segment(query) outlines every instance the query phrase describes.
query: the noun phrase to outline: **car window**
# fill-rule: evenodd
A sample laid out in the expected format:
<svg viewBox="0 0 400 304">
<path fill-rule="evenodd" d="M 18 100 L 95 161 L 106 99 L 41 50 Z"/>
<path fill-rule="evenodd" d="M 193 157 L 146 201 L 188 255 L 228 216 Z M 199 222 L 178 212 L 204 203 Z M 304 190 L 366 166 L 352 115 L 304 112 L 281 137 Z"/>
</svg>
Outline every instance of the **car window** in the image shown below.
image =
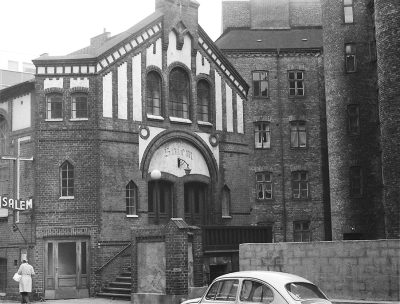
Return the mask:
<svg viewBox="0 0 400 304">
<path fill-rule="evenodd" d="M 240 302 L 259 303 L 264 303 L 268 304 L 274 302 L 274 293 L 270 287 L 259 282 L 250 280 L 244 280 L 242 284 L 240 295 Z"/>
<path fill-rule="evenodd" d="M 309 283 L 299 282 L 297 283 L 292 283 L 286 284 L 285 288 L 294 299 L 296 300 L 319 299 L 326 299 L 326 298 L 322 292 L 317 288 L 319 287 Z"/>
<path fill-rule="evenodd" d="M 213 283 L 213 284 L 210 288 L 205 297 L 205 299 L 209 300 L 226 301 L 235 301 L 238 287 L 238 280 L 223 280 Z"/>
</svg>

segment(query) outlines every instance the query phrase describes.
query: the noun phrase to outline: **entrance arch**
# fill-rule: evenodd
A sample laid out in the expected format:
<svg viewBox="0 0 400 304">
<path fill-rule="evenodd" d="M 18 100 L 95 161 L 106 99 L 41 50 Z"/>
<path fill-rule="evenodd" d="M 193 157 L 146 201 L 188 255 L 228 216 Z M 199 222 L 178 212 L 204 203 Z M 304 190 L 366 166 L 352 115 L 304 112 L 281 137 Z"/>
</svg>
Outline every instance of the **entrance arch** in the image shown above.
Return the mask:
<svg viewBox="0 0 400 304">
<path fill-rule="evenodd" d="M 172 217 L 177 217 L 182 218 L 192 225 L 203 225 L 212 222 L 212 218 L 206 218 L 206 214 L 215 214 L 214 210 L 218 208 L 214 203 L 216 201 L 216 190 L 218 179 L 218 166 L 216 161 L 212 152 L 205 142 L 196 134 L 184 131 L 178 131 L 165 131 L 157 135 L 147 147 L 143 155 L 142 161 L 140 166 L 144 179 L 148 181 L 148 201 L 147 203 L 149 223 L 159 224 L 167 222 Z M 161 172 L 161 176 L 159 180 L 152 180 L 150 174 L 153 170 L 157 170 Z M 158 210 L 157 208 L 168 206 L 169 209 Z"/>
</svg>

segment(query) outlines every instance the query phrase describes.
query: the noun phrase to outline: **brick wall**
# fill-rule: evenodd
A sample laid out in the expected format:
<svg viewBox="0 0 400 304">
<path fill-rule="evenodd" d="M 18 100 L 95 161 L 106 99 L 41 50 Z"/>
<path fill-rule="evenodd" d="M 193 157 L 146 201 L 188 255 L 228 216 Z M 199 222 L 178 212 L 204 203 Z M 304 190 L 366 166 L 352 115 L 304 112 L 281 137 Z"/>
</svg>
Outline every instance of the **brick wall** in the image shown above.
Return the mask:
<svg viewBox="0 0 400 304">
<path fill-rule="evenodd" d="M 249 169 L 247 170 L 246 193 L 238 193 L 233 196 L 246 195 L 250 198 L 248 204 L 237 205 L 237 211 L 242 213 L 241 219 L 252 224 L 268 224 L 274 226 L 274 237 L 276 241 L 293 240 L 293 221 L 310 220 L 313 240 L 325 240 L 330 238 L 329 229 L 329 202 L 327 186 L 326 149 L 325 110 L 323 80 L 323 58 L 315 54 L 291 54 L 283 53 L 278 57 L 275 52 L 246 53 L 233 52 L 226 55 L 250 86 L 248 100 L 245 105 L 245 131 L 247 135 L 248 155 Z M 297 170 L 307 170 L 309 175 L 310 199 L 302 200 L 293 199 L 291 181 L 291 173 Z M 297 149 L 291 148 L 290 139 L 290 122 L 294 119 L 305 119 L 307 126 L 307 149 Z M 255 172 L 269 171 L 273 173 L 273 200 L 257 200 L 256 191 Z M 267 149 L 254 149 L 254 123 L 258 121 L 269 121 L 271 130 L 271 147 Z M 288 87 L 288 70 L 304 70 L 305 97 L 289 98 Z M 252 90 L 252 71 L 268 71 L 269 87 L 269 98 L 254 98 Z M 228 172 L 227 168 L 233 167 L 237 162 L 232 155 L 225 156 L 229 161 L 224 162 L 225 170 L 225 178 L 239 178 L 234 170 Z"/>
<path fill-rule="evenodd" d="M 225 32 L 228 28 L 233 27 L 250 27 L 250 1 L 222 1 L 222 31 Z"/>
<path fill-rule="evenodd" d="M 400 55 L 399 51 L 400 45 L 399 33 L 400 29 L 400 2 L 396 0 L 375 0 L 375 18 L 378 74 L 379 96 L 379 112 L 381 131 L 382 161 L 382 171 L 384 187 L 383 202 L 385 210 L 386 230 L 386 236 L 390 238 L 398 238 L 400 235 L 400 203 L 399 199 L 400 195 L 400 171 L 399 167 L 400 161 L 400 130 L 398 122 L 400 121 L 400 95 L 397 86 L 400 80 Z"/>
<path fill-rule="evenodd" d="M 344 24 L 342 3 L 338 1 L 330 1 L 322 0 L 322 4 L 326 106 L 329 161 L 330 197 L 331 202 L 332 224 L 333 239 L 343 239 L 346 235 L 352 237 L 352 235 L 365 239 L 375 239 L 384 237 L 384 232 L 383 214 L 381 204 L 381 184 L 379 138 L 379 125 L 377 109 L 376 65 L 371 56 L 369 45 L 373 38 L 372 25 L 372 19 L 367 6 L 368 1 L 354 1 L 354 24 Z M 357 196 L 350 193 L 350 169 L 354 166 L 360 167 L 362 171 L 362 194 Z M 357 68 L 355 72 L 346 72 L 345 65 L 345 46 L 348 42 L 354 44 L 356 51 L 356 60 Z M 350 134 L 347 110 L 348 105 L 357 105 L 359 109 L 359 134 Z"/>
<path fill-rule="evenodd" d="M 398 258 L 400 247 L 400 240 L 378 240 L 376 241 L 347 241 L 300 243 L 252 244 L 241 244 L 239 250 L 240 270 L 266 270 L 286 272 L 296 274 L 305 278 L 316 284 L 332 299 L 345 299 L 395 301 L 400 301 L 399 283 L 400 262 Z"/>
</svg>

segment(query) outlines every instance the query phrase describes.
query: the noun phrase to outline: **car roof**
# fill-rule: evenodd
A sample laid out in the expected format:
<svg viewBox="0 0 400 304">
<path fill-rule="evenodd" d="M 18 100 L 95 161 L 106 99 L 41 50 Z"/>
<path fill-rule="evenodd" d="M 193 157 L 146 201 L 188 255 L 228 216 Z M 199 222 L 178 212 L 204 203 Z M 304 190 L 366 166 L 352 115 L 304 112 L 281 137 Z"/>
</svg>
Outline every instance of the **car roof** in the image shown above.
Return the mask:
<svg viewBox="0 0 400 304">
<path fill-rule="evenodd" d="M 268 283 L 275 283 L 279 285 L 284 285 L 291 282 L 298 282 L 313 283 L 302 277 L 292 274 L 282 272 L 268 271 L 238 271 L 240 272 L 235 272 L 223 275 L 216 279 L 231 278 L 254 278 L 262 280 Z"/>
</svg>

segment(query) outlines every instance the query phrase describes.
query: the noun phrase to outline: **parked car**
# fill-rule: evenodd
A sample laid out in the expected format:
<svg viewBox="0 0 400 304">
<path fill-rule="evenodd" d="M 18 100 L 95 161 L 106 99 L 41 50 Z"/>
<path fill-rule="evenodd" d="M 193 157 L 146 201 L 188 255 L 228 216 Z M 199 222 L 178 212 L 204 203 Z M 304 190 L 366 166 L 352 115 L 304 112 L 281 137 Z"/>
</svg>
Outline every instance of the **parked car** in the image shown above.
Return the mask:
<svg viewBox="0 0 400 304">
<path fill-rule="evenodd" d="M 241 271 L 220 276 L 213 281 L 201 298 L 186 300 L 180 304 L 196 304 L 200 303 L 205 304 L 255 303 L 270 304 L 332 304 L 321 290 L 311 282 L 299 276 L 287 273 L 267 271 Z"/>
</svg>

